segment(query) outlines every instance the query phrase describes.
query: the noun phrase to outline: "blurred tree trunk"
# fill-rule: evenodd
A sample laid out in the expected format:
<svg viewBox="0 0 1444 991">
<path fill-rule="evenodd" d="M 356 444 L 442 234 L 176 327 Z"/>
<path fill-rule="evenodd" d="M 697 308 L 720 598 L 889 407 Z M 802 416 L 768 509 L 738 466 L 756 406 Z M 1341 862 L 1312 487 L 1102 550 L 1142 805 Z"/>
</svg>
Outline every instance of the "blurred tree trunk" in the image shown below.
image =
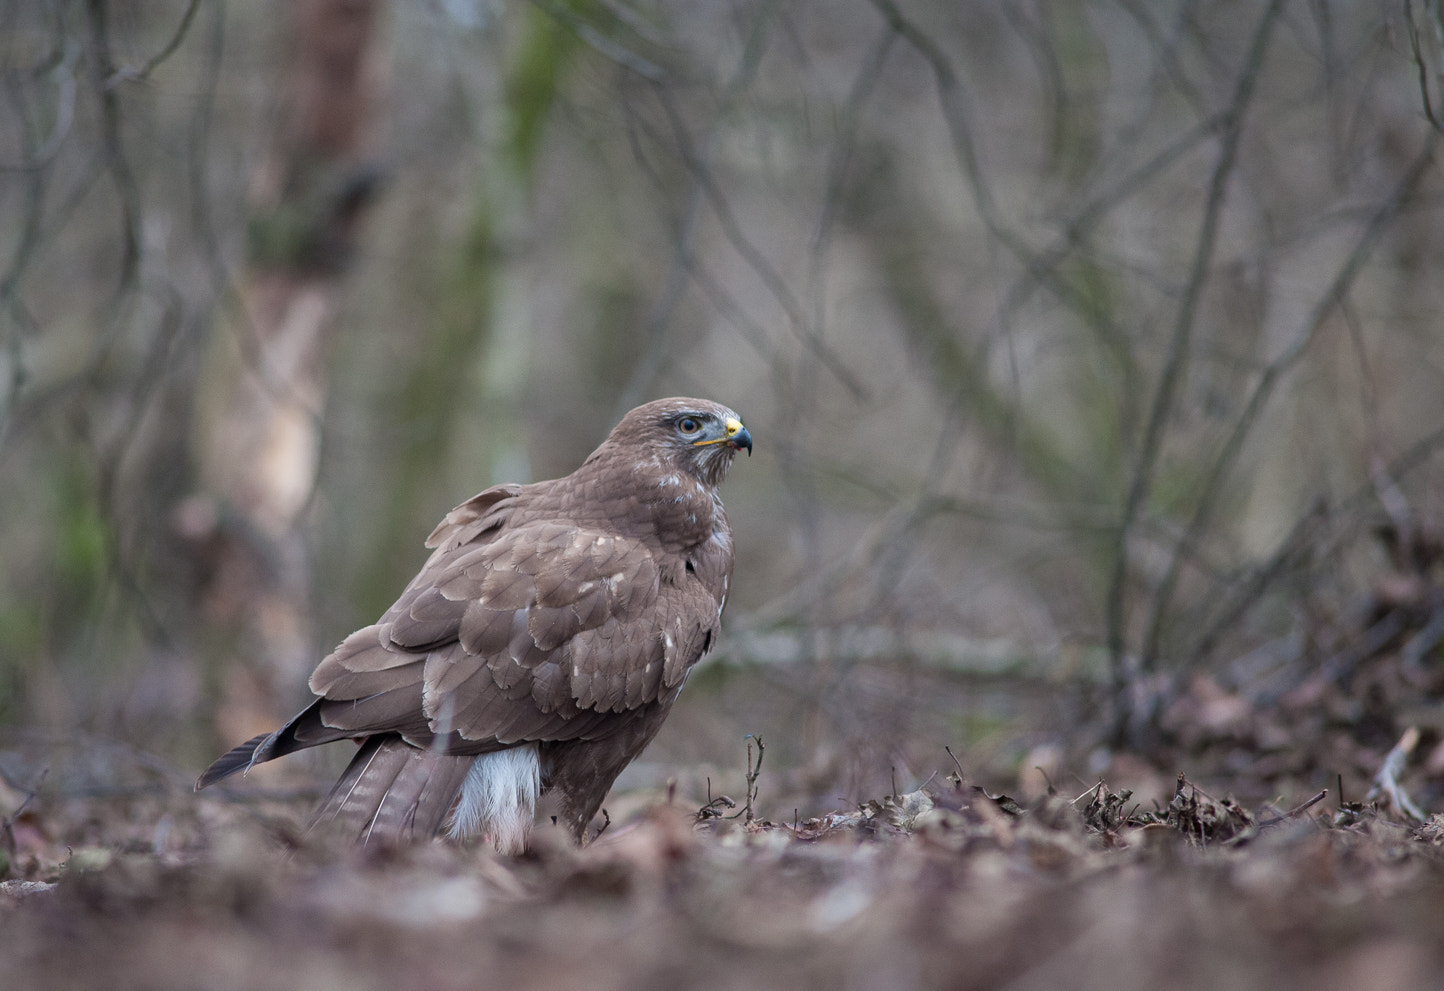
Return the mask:
<svg viewBox="0 0 1444 991">
<path fill-rule="evenodd" d="M 230 741 L 270 729 L 294 708 L 303 678 L 316 659 L 311 617 L 311 564 L 302 521 L 317 477 L 326 389 L 325 370 L 340 281 L 351 255 L 358 220 L 374 196 L 380 178 L 364 156 L 373 101 L 377 3 L 372 0 L 299 0 L 288 7 L 294 19 L 281 110 L 269 152 L 253 178 L 246 268 L 238 280 L 235 305 L 221 319 L 209 380 L 198 401 L 197 455 L 203 493 L 182 512 L 182 526 L 204 552 L 201 593 L 208 616 L 225 631 L 228 647 L 217 728 Z"/>
</svg>

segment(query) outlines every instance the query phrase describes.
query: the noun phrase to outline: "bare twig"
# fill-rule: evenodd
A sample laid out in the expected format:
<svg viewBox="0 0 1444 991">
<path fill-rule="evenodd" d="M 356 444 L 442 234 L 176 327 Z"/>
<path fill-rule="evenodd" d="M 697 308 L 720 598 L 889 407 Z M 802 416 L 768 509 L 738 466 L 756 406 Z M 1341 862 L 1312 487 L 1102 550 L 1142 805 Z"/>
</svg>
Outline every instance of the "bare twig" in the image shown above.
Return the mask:
<svg viewBox="0 0 1444 991">
<path fill-rule="evenodd" d="M 72 130 L 77 92 L 76 67 L 82 48 L 78 43 L 68 41 L 58 47 L 58 55 L 44 71 L 54 79 L 55 99 L 52 120 L 46 136 L 37 143 L 32 131 L 39 123 L 27 101 L 20 94 L 16 80 L 7 72 L 6 87 L 12 91 L 12 98 L 22 119 L 22 157 L 17 161 L 0 161 L 0 172 L 24 171 L 35 173 L 51 162 Z"/>
<path fill-rule="evenodd" d="M 1190 664 L 1195 664 L 1209 652 L 1226 630 L 1238 624 L 1246 613 L 1261 601 L 1261 593 L 1274 578 L 1283 571 L 1288 561 L 1303 553 L 1318 531 L 1333 525 L 1333 521 L 1357 516 L 1364 507 L 1376 499 L 1376 486 L 1372 479 L 1363 483 L 1316 521 L 1306 517 L 1300 520 L 1269 557 L 1246 577 L 1231 579 L 1233 594 L 1225 599 L 1225 605 L 1215 613 L 1216 618 L 1204 625 L 1204 631 L 1191 654 Z M 1382 469 L 1390 478 L 1401 478 L 1427 463 L 1444 445 L 1444 427 L 1425 435 Z"/>
<path fill-rule="evenodd" d="M 1200 143 L 1217 134 L 1228 122 L 1228 113 L 1220 112 L 1201 120 L 1139 165 L 1119 176 L 1111 185 L 1068 216 L 1055 240 L 1024 261 L 1024 269 L 1007 290 L 995 316 L 991 319 L 990 338 L 1005 319 L 1005 315 L 1022 307 L 1040 286 L 1044 286 L 1064 299 L 1080 303 L 1079 294 L 1067 280 L 1059 277 L 1056 272 L 1066 260 L 1074 256 L 1080 244 L 1086 243 L 1092 231 L 1110 216 L 1110 211 L 1141 192 L 1197 148 Z M 1129 344 L 1120 333 L 1114 332 L 1116 350 L 1126 358 Z M 1113 330 L 1105 320 L 1101 329 Z"/>
<path fill-rule="evenodd" d="M 1189 361 L 1192 334 L 1203 289 L 1209 275 L 1227 187 L 1236 162 L 1243 131 L 1244 115 L 1251 101 L 1274 25 L 1282 8 L 1281 0 L 1272 1 L 1258 23 L 1230 100 L 1217 163 L 1214 167 L 1190 273 L 1178 306 L 1161 378 L 1153 397 L 1124 505 L 1114 546 L 1113 572 L 1108 585 L 1106 624 L 1115 703 L 1115 731 L 1121 734 L 1128 715 L 1124 710 L 1126 694 L 1125 636 L 1127 592 L 1132 573 L 1128 551 L 1136 522 L 1150 492 L 1166 425 L 1173 415 L 1177 391 L 1184 380 Z M 1144 670 L 1151 668 L 1155 657 L 1146 648 L 1141 660 Z"/>
<path fill-rule="evenodd" d="M 1069 802 L 1070 805 L 1075 805 L 1081 800 L 1090 796 L 1097 797 L 1101 795 L 1102 790 L 1105 786 L 1105 783 L 1101 778 L 1097 783 L 1089 787 Z"/>
<path fill-rule="evenodd" d="M 1428 817 L 1410 798 L 1398 780 L 1410 755 L 1420 740 L 1420 731 L 1412 726 L 1406 729 L 1399 740 L 1386 757 L 1375 778 L 1365 801 L 1372 802 L 1382 797 L 1387 801 L 1389 807 L 1402 812 L 1415 821 L 1424 822 Z"/>
<path fill-rule="evenodd" d="M 707 790 L 707 801 L 697 812 L 696 817 L 698 822 L 722 817 L 721 808 L 731 809 L 736 807 L 736 802 L 726 795 L 712 796 L 710 776 L 706 778 Z"/>
<path fill-rule="evenodd" d="M 635 51 L 608 37 L 565 4 L 543 0 L 539 6 L 570 29 L 586 44 L 605 57 L 626 69 L 646 79 L 656 82 L 662 81 L 666 75 L 663 69 Z M 616 14 L 621 10 L 620 5 L 604 5 L 609 13 Z M 637 25 L 638 19 L 629 17 L 626 22 L 630 26 Z"/>
<path fill-rule="evenodd" d="M 756 819 L 754 805 L 758 795 L 760 774 L 764 750 L 763 741 L 760 736 L 749 736 L 747 745 L 746 800 L 743 810 L 728 818 L 744 817 L 744 823 L 750 824 Z M 753 763 L 752 743 L 755 739 L 757 746 L 756 761 Z M 727 800 L 730 808 L 735 804 Z"/>
<path fill-rule="evenodd" d="M 835 353 L 817 334 L 802 305 L 787 282 L 746 234 L 731 207 L 729 200 L 704 160 L 697 155 L 687 135 L 686 126 L 669 92 L 658 90 L 659 99 L 671 122 L 681 157 L 711 208 L 727 241 L 758 277 L 787 315 L 794 334 L 813 354 L 828 371 L 858 399 L 866 398 L 869 390 Z"/>
<path fill-rule="evenodd" d="M 174 34 L 163 48 L 138 68 L 125 67 L 114 71 L 105 80 L 105 88 L 112 88 L 124 82 L 136 81 L 145 79 L 161 64 L 176 52 L 183 42 L 202 0 L 190 0 Z"/>
<path fill-rule="evenodd" d="M 967 779 L 962 765 L 956 754 L 952 751 L 950 746 L 945 745 L 944 749 L 953 761 L 957 769 L 960 784 Z"/>
<path fill-rule="evenodd" d="M 967 94 L 951 60 L 926 32 L 907 17 L 893 0 L 872 0 L 873 5 L 889 26 L 927 62 L 932 70 L 940 104 L 956 158 L 972 193 L 975 208 L 990 232 L 1020 258 L 1030 254 L 1026 245 L 1003 221 L 983 171 L 974 136 Z"/>
<path fill-rule="evenodd" d="M 117 299 L 129 292 L 135 285 L 139 277 L 141 254 L 139 189 L 122 143 L 120 105 L 115 89 L 110 83 L 116 72 L 111 51 L 109 16 L 105 0 L 88 0 L 86 5 L 96 97 L 100 105 L 101 144 L 104 164 L 114 184 L 121 213 L 122 247 L 116 293 Z"/>
<path fill-rule="evenodd" d="M 1178 544 L 1154 599 L 1144 643 L 1143 659 L 1146 666 L 1157 660 L 1164 623 L 1181 570 L 1186 551 L 1196 546 L 1211 521 L 1224 481 L 1279 383 L 1302 357 L 1330 315 L 1351 290 L 1354 283 L 1387 228 L 1408 203 L 1421 179 L 1432 169 L 1439 132 L 1431 131 L 1425 145 L 1387 200 L 1380 205 L 1298 333 L 1281 354 L 1264 369 L 1217 457 L 1212 461 L 1193 516 Z"/>
<path fill-rule="evenodd" d="M 680 301 L 688 273 L 701 269 L 691 250 L 703 203 L 710 204 L 730 244 L 758 276 L 787 314 L 795 336 L 857 397 L 867 393 L 859 380 L 814 332 L 800 304 L 785 281 L 746 236 L 712 170 L 713 147 L 720 135 L 720 127 L 713 127 L 701 142 L 694 142 L 670 91 L 657 82 L 650 89 L 667 118 L 672 144 L 691 179 L 686 205 L 674 228 L 673 266 L 647 320 L 648 345 L 619 398 L 619 412 L 635 404 L 663 365 L 667 351 L 665 344 L 672 317 Z M 723 121 L 752 84 L 771 35 L 778 5 L 773 1 L 760 5 L 738 62 L 717 99 L 716 121 Z M 638 161 L 650 172 L 650 166 L 634 144 Z"/>
<path fill-rule="evenodd" d="M 1304 802 L 1284 813 L 1258 822 L 1257 827 L 1260 831 L 1299 817 L 1303 813 L 1324 799 L 1328 794 L 1328 789 L 1323 789 Z"/>
<path fill-rule="evenodd" d="M 1422 106 L 1426 117 L 1435 130 L 1444 132 L 1444 127 L 1436 113 L 1430 93 L 1429 68 L 1423 50 L 1421 32 L 1415 18 L 1415 0 L 1406 0 L 1405 8 L 1410 47 L 1417 71 Z M 1431 5 L 1426 2 L 1424 16 L 1428 18 L 1428 10 Z M 1436 20 L 1435 25 L 1437 35 L 1439 27 Z"/>
<path fill-rule="evenodd" d="M 832 235 L 848 169 L 854 151 L 863 106 L 876 89 L 883 67 L 898 35 L 892 28 L 885 28 L 869 50 L 854 80 L 839 119 L 839 134 L 829 158 L 821 211 L 813 237 L 814 272 L 811 280 L 815 291 L 814 308 L 815 320 L 822 301 L 820 288 L 822 275 L 821 262 Z"/>
<path fill-rule="evenodd" d="M 748 751 L 749 767 L 746 777 L 747 787 L 746 814 L 745 821 L 749 823 L 755 818 L 754 805 L 759 793 L 759 781 L 764 751 L 763 739 L 759 736 L 754 738 L 757 745 L 757 754 L 755 766 L 751 761 L 751 747 L 749 742 Z"/>
</svg>

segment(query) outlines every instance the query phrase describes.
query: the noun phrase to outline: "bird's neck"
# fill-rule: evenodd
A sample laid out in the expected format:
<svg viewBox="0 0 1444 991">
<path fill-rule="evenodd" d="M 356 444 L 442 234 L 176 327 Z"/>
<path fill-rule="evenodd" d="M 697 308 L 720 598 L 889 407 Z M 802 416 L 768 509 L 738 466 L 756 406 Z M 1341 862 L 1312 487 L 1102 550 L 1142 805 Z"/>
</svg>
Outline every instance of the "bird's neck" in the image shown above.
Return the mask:
<svg viewBox="0 0 1444 991">
<path fill-rule="evenodd" d="M 608 520 L 628 520 L 637 531 L 634 535 L 672 553 L 681 553 L 711 538 L 719 525 L 726 525 L 716 491 L 689 473 L 658 459 L 626 463 L 609 462 L 609 458 L 593 456 L 577 474 L 587 476 L 575 489 L 588 511 L 597 511 Z"/>
</svg>

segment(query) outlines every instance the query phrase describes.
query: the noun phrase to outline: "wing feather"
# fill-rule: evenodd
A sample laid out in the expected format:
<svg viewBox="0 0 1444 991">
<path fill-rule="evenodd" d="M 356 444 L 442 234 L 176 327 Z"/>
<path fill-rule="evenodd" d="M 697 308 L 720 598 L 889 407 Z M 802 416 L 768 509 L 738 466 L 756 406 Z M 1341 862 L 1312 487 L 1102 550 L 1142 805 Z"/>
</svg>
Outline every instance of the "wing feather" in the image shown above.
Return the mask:
<svg viewBox="0 0 1444 991">
<path fill-rule="evenodd" d="M 481 534 L 504 524 L 509 517 L 512 507 L 511 502 L 523 489 L 523 485 L 505 484 L 487 489 L 453 509 L 436 527 L 426 541 L 425 546 L 446 553 L 477 540 Z"/>
<path fill-rule="evenodd" d="M 470 752 L 517 740 L 574 740 L 597 731 L 603 716 L 645 706 L 673 687 L 699 655 L 703 633 L 715 626 L 720 603 L 694 580 L 687 595 L 662 578 L 657 553 L 640 540 L 558 521 L 517 522 L 504 515 L 507 499 L 490 490 L 454 511 L 429 541 L 436 549 L 421 572 L 379 623 L 349 636 L 312 675 L 312 689 L 326 699 L 321 715 L 327 727 L 349 732 L 399 731 L 420 745 L 442 740 L 449 752 Z M 666 625 L 680 608 L 687 614 L 686 627 Z"/>
</svg>

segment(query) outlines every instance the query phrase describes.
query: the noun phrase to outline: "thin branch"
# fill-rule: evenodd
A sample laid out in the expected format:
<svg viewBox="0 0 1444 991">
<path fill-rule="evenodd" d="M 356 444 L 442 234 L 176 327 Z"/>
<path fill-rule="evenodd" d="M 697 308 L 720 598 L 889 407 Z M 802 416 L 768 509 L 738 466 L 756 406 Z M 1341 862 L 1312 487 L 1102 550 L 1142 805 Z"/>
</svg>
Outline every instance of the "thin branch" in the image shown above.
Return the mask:
<svg viewBox="0 0 1444 991">
<path fill-rule="evenodd" d="M 165 46 L 155 55 L 138 68 L 125 67 L 114 71 L 106 79 L 104 84 L 107 89 L 112 88 L 124 82 L 144 80 L 160 65 L 172 56 L 183 42 L 201 4 L 201 0 L 190 0 L 188 5 L 173 35 Z"/>
<path fill-rule="evenodd" d="M 1436 131 L 1444 131 L 1444 125 L 1437 115 L 1430 95 L 1429 72 L 1426 58 L 1422 49 L 1421 33 L 1415 19 L 1415 0 L 1406 0 L 1405 9 L 1411 53 L 1417 70 L 1419 87 L 1423 109 L 1426 117 Z"/>
<path fill-rule="evenodd" d="M 706 195 L 699 175 L 709 175 L 712 149 L 721 131 L 720 123 L 713 126 L 699 151 L 694 151 L 685 127 L 679 128 L 679 116 L 660 80 L 651 80 L 648 89 L 662 106 L 683 163 L 692 176 L 684 208 L 671 227 L 675 250 L 663 289 L 657 296 L 646 321 L 646 347 L 618 397 L 618 417 L 639 400 L 665 362 L 667 337 L 674 314 L 686 287 L 693 242 Z M 754 19 L 737 64 L 718 98 L 713 120 L 726 121 L 734 105 L 752 84 L 768 44 L 778 5 L 776 0 L 766 0 Z M 629 113 L 629 134 L 635 157 L 660 191 L 667 187 L 648 161 L 636 139 L 636 118 Z"/>
<path fill-rule="evenodd" d="M 864 57 L 839 116 L 836 138 L 829 155 L 821 209 L 813 238 L 814 269 L 812 281 L 817 288 L 815 310 L 821 306 L 821 261 L 829 245 L 850 162 L 857 142 L 857 133 L 864 105 L 876 89 L 884 66 L 897 36 L 895 31 L 885 28 Z"/>
<path fill-rule="evenodd" d="M 1234 591 L 1229 602 L 1205 628 L 1186 666 L 1195 666 L 1210 653 L 1225 631 L 1238 625 L 1248 613 L 1262 601 L 1262 593 L 1289 561 L 1302 554 L 1315 539 L 1316 530 L 1329 525 L 1332 520 L 1351 516 L 1377 498 L 1375 483 L 1370 478 L 1334 506 L 1331 512 L 1316 521 L 1305 515 L 1273 551 L 1249 576 L 1231 579 L 1226 585 Z M 1444 428 L 1440 428 L 1419 439 L 1405 452 L 1384 468 L 1391 478 L 1400 478 L 1428 462 L 1435 453 L 1444 448 Z"/>
<path fill-rule="evenodd" d="M 20 286 L 23 275 L 37 255 L 41 237 L 41 222 L 44 211 L 47 176 L 43 169 L 34 169 L 27 173 L 23 210 L 15 250 L 0 282 L 0 319 L 6 328 L 5 347 L 9 375 L 4 394 L 0 398 L 0 449 L 8 438 L 15 410 L 27 380 L 27 370 L 22 345 L 22 329 L 35 326 L 20 298 Z M 26 160 L 33 159 L 33 138 L 29 127 L 21 127 Z"/>
<path fill-rule="evenodd" d="M 45 138 L 36 145 L 30 133 L 35 123 L 27 112 L 29 106 L 20 91 L 21 87 L 17 75 L 5 72 L 7 88 L 11 90 L 22 124 L 23 155 L 18 162 L 0 162 L 0 172 L 38 171 L 53 160 L 72 130 L 76 98 L 78 87 L 75 70 L 82 48 L 76 42 L 67 42 L 59 47 L 59 56 L 44 71 L 55 79 L 56 97 L 53 115 L 54 119 Z"/>
<path fill-rule="evenodd" d="M 119 101 L 114 87 L 110 83 L 116 72 L 111 51 L 108 13 L 106 0 L 87 0 L 86 9 L 92 52 L 95 93 L 100 105 L 101 145 L 104 165 L 115 186 L 121 215 L 122 246 L 116 292 L 117 298 L 131 290 L 138 280 L 141 255 L 139 190 L 122 145 Z"/>
<path fill-rule="evenodd" d="M 1259 821 L 1256 828 L 1261 831 L 1295 819 L 1327 797 L 1328 789 L 1322 789 L 1304 802 L 1282 814 Z"/>
<path fill-rule="evenodd" d="M 714 213 L 727 240 L 763 283 L 787 315 L 794 334 L 856 399 L 865 400 L 869 391 L 858 378 L 815 332 L 800 302 L 782 277 L 744 232 L 725 195 L 702 159 L 694 153 L 685 125 L 669 92 L 659 90 L 659 99 L 673 125 L 682 159 Z"/>
<path fill-rule="evenodd" d="M 1403 813 L 1418 822 L 1426 821 L 1429 817 L 1414 803 L 1398 780 L 1410 755 L 1419 742 L 1420 733 L 1417 727 L 1410 726 L 1406 729 L 1397 743 L 1390 751 L 1375 777 L 1365 802 L 1373 802 L 1381 798 L 1385 799 L 1390 807 Z"/>
<path fill-rule="evenodd" d="M 1379 207 L 1295 338 L 1263 371 L 1237 421 L 1210 468 L 1196 510 L 1169 563 L 1169 567 L 1155 595 L 1142 654 L 1146 667 L 1157 660 L 1164 625 L 1180 575 L 1185 552 L 1197 546 L 1210 523 L 1226 478 L 1262 412 L 1285 375 L 1300 360 L 1328 318 L 1342 304 L 1382 236 L 1412 196 L 1413 191 L 1432 165 L 1439 132 L 1430 130 L 1426 144 L 1388 199 Z"/>
<path fill-rule="evenodd" d="M 568 28 L 585 44 L 612 62 L 641 77 L 654 82 L 662 82 L 667 74 L 662 68 L 634 51 L 602 34 L 598 29 L 563 3 L 534 0 L 539 8 Z M 616 8 L 608 6 L 608 12 L 615 14 Z M 635 24 L 635 18 L 629 20 Z"/>
<path fill-rule="evenodd" d="M 894 0 L 870 0 L 890 27 L 927 61 L 932 70 L 944 119 L 958 163 L 972 193 L 975 208 L 988 230 L 1016 256 L 1025 260 L 1031 254 L 1024 241 L 1004 224 L 984 174 L 974 138 L 967 95 L 951 61 L 925 31 L 906 18 Z"/>
<path fill-rule="evenodd" d="M 1178 55 L 1178 51 L 1187 21 L 1187 5 L 1180 5 L 1172 37 L 1165 38 L 1152 15 L 1163 8 L 1147 0 L 1114 0 L 1138 25 L 1148 40 L 1160 54 L 1158 61 L 1163 75 L 1178 93 L 1199 113 L 1203 112 L 1207 102 L 1205 97 L 1185 74 Z M 1152 88 L 1156 90 L 1163 88 L 1156 83 Z"/>
<path fill-rule="evenodd" d="M 1176 393 L 1184 380 L 1189 361 L 1192 332 L 1202 292 L 1209 273 L 1228 183 L 1234 168 L 1243 131 L 1243 119 L 1258 80 L 1273 27 L 1281 11 L 1281 0 L 1272 0 L 1256 28 L 1230 102 L 1218 160 L 1212 176 L 1192 268 L 1181 299 L 1162 375 L 1150 408 L 1144 434 L 1114 544 L 1114 569 L 1108 585 L 1106 608 L 1107 641 L 1114 684 L 1114 696 L 1120 705 L 1125 696 L 1126 596 L 1131 575 L 1129 546 L 1136 521 L 1150 492 L 1165 426 L 1173 414 Z M 1127 715 L 1119 712 L 1119 727 Z M 1151 658 L 1145 656 L 1144 665 L 1151 664 Z"/>
<path fill-rule="evenodd" d="M 730 820 L 742 817 L 745 824 L 751 824 L 755 818 L 754 804 L 758 794 L 758 785 L 764 750 L 762 737 L 749 734 L 747 744 L 746 801 L 743 809 L 731 816 L 724 817 Z M 715 799 L 710 799 L 710 780 L 709 783 L 709 803 L 704 809 L 711 807 L 716 803 L 726 803 L 728 808 L 736 806 L 734 802 L 722 795 Z M 754 740 L 757 744 L 756 762 L 753 761 L 752 744 Z"/>
</svg>

